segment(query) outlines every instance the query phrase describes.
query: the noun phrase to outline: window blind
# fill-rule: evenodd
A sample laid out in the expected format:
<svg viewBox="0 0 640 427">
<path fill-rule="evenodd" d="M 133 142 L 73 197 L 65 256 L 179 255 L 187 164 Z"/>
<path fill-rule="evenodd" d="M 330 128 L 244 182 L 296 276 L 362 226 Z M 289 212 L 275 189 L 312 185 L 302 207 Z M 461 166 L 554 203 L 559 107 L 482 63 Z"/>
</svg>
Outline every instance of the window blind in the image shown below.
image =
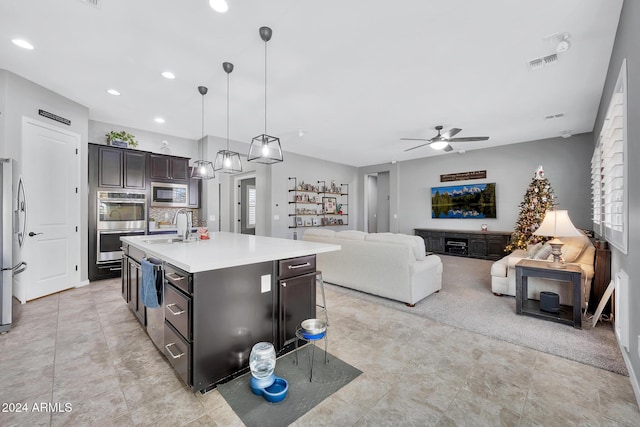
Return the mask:
<svg viewBox="0 0 640 427">
<path fill-rule="evenodd" d="M 626 158 L 627 146 L 626 123 L 626 61 L 624 61 L 603 124 L 592 158 L 591 171 L 593 221 L 595 230 L 611 244 L 623 252 L 627 252 L 628 219 L 627 197 L 627 165 Z"/>
</svg>

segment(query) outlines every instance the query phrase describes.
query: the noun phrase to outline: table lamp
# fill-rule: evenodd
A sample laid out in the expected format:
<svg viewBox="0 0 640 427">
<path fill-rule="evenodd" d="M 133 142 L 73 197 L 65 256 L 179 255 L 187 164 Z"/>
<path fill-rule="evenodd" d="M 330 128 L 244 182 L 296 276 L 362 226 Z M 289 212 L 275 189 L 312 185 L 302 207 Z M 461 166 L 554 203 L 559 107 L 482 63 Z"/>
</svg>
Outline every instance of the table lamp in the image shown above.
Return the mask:
<svg viewBox="0 0 640 427">
<path fill-rule="evenodd" d="M 567 210 L 550 210 L 545 213 L 544 219 L 540 227 L 532 234 L 537 235 L 554 237 L 548 242 L 552 248 L 553 262 L 548 265 L 552 268 L 566 268 L 565 264 L 560 261 L 561 253 L 561 248 L 564 244 L 558 237 L 582 236 L 581 232 L 575 228 L 570 219 Z"/>
</svg>

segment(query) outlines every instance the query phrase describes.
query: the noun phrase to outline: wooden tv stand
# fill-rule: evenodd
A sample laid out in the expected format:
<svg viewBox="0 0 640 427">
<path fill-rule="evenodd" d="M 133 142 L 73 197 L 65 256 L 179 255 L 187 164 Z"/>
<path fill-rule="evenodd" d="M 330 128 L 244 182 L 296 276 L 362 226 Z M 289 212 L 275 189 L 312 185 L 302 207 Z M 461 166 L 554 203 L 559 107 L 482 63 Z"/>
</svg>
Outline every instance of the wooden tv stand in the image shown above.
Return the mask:
<svg viewBox="0 0 640 427">
<path fill-rule="evenodd" d="M 475 231 L 432 229 L 414 228 L 415 235 L 422 237 L 425 242 L 426 251 L 441 254 L 493 260 L 498 260 L 505 256 L 504 248 L 508 243 L 511 236 L 511 232 L 498 231 Z"/>
</svg>

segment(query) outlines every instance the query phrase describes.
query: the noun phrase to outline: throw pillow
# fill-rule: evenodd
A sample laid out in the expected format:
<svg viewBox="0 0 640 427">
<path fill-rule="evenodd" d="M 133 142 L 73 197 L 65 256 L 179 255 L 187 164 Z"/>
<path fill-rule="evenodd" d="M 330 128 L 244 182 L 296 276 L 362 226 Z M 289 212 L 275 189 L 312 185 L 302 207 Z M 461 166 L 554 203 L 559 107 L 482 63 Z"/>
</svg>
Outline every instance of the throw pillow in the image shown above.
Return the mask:
<svg viewBox="0 0 640 427">
<path fill-rule="evenodd" d="M 545 243 L 535 254 L 533 257 L 533 259 L 545 260 L 548 259 L 552 252 L 552 248 L 549 243 Z"/>
<path fill-rule="evenodd" d="M 533 258 L 538 251 L 539 251 L 543 244 L 540 242 L 535 244 L 527 246 L 527 250 L 528 258 Z"/>
<path fill-rule="evenodd" d="M 573 237 L 563 237 L 559 239 L 564 242 L 564 244 L 561 249 L 563 259 L 569 263 L 575 262 L 580 256 L 589 244 L 589 240 L 584 236 L 577 236 Z"/>
</svg>

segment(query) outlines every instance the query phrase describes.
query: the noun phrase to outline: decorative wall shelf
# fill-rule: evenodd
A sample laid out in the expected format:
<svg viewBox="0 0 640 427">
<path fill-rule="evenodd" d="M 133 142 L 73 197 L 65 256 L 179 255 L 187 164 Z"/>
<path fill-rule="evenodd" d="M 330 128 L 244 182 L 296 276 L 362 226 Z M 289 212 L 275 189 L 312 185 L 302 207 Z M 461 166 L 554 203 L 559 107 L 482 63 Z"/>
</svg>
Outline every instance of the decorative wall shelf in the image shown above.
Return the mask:
<svg viewBox="0 0 640 427">
<path fill-rule="evenodd" d="M 348 207 L 349 185 L 345 184 L 336 185 L 334 180 L 329 187 L 323 179 L 315 184 L 307 184 L 302 181 L 298 182 L 297 177 L 289 177 L 289 181 L 293 181 L 293 188 L 289 189 L 289 228 L 299 228 L 333 226 L 343 226 L 348 225 Z"/>
</svg>

